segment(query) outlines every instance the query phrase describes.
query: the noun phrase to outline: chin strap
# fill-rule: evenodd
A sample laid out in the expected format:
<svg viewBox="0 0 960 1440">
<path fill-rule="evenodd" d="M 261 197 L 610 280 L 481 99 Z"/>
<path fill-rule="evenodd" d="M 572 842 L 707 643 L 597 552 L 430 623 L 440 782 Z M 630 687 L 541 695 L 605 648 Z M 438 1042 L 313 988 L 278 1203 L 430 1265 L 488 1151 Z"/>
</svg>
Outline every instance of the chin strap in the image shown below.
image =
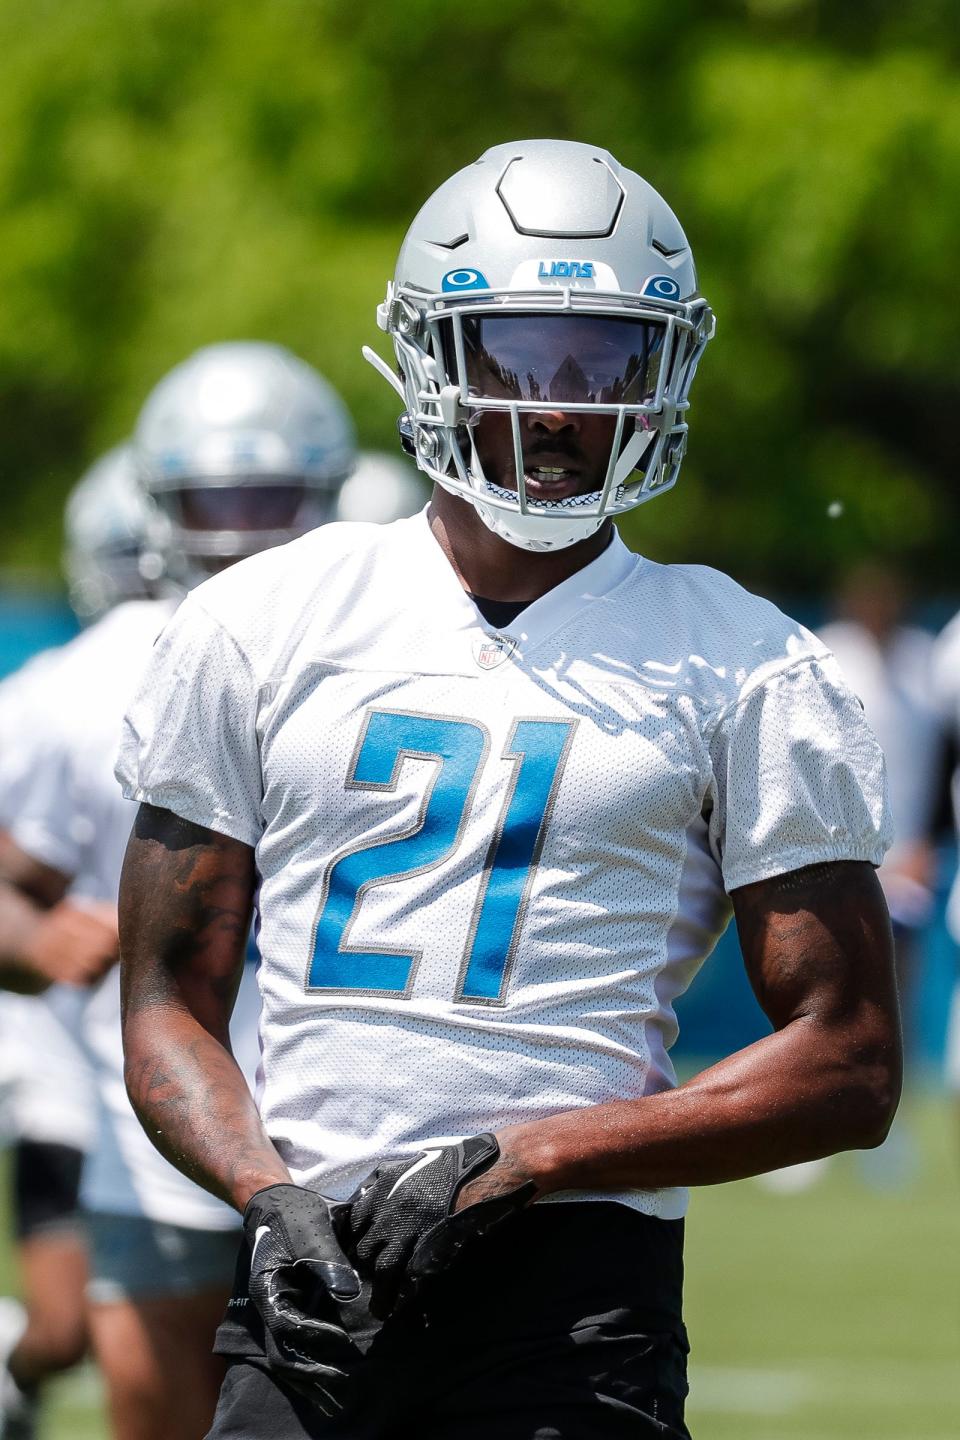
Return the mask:
<svg viewBox="0 0 960 1440">
<path fill-rule="evenodd" d="M 392 387 L 406 406 L 406 393 L 402 382 L 383 358 L 369 346 L 363 345 L 362 350 L 363 357 Z"/>
<path fill-rule="evenodd" d="M 617 462 L 614 472 L 613 481 L 614 489 L 628 483 L 628 478 L 638 465 L 649 448 L 657 440 L 658 430 L 643 430 L 637 429 L 628 442 Z"/>
</svg>

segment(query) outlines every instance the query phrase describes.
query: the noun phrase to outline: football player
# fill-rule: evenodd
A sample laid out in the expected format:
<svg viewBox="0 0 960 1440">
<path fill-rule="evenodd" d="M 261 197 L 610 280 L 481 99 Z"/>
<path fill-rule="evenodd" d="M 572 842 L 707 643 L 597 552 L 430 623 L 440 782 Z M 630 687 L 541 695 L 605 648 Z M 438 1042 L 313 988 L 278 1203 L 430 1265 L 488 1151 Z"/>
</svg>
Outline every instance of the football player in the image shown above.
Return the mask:
<svg viewBox="0 0 960 1440">
<path fill-rule="evenodd" d="M 199 352 L 161 381 L 146 403 L 134 436 L 134 458 L 149 517 L 137 571 L 178 586 L 176 595 L 119 604 L 64 651 L 63 669 L 71 679 L 29 739 L 30 782 L 19 797 L 8 840 L 8 893 L 41 924 L 81 876 L 88 893 L 115 906 L 120 866 L 133 812 L 119 794 L 111 772 L 128 690 L 185 588 L 265 546 L 285 541 L 333 514 L 340 484 L 353 463 L 353 426 L 339 398 L 314 370 L 277 346 L 250 343 L 212 346 Z M 223 1367 L 211 1354 L 213 1331 L 228 1292 L 236 1245 L 236 1214 L 162 1160 L 139 1128 L 123 1089 L 118 973 L 113 970 L 86 1006 L 82 1030 L 96 1072 L 102 1131 L 81 1186 L 90 1242 L 89 1298 L 93 1344 L 107 1382 L 113 1430 L 120 1440 L 196 1440 L 208 1426 Z M 229 1044 L 250 1075 L 255 1070 L 257 993 L 251 965 L 240 993 Z M 115 908 L 111 944 L 116 952 Z"/>
<path fill-rule="evenodd" d="M 394 342 L 403 441 L 435 488 L 428 512 L 386 527 L 335 524 L 218 576 L 192 594 L 159 640 L 126 719 L 118 775 L 139 805 L 120 896 L 127 1083 L 136 1111 L 164 1154 L 244 1214 L 246 1238 L 218 1348 L 231 1361 L 210 1437 L 382 1437 L 685 1436 L 681 1256 L 686 1190 L 883 1138 L 899 1093 L 899 1040 L 887 914 L 874 872 L 888 840 L 881 753 L 826 647 L 768 603 L 702 565 L 659 566 L 625 549 L 612 518 L 673 486 L 684 451 L 691 380 L 714 326 L 681 225 L 658 193 L 605 151 L 567 141 L 499 145 L 441 186 L 415 217 L 378 319 Z M 751 981 L 774 1033 L 678 1087 L 668 1055 L 677 1031 L 673 1005 L 711 949 L 732 904 Z M 263 1076 L 258 1114 L 224 1042 L 229 1001 L 254 900 L 261 954 Z"/>
<path fill-rule="evenodd" d="M 83 1158 L 94 1142 L 96 1115 L 91 1073 L 78 1039 L 81 985 L 94 984 L 117 957 L 115 907 L 100 911 L 83 903 L 84 877 L 77 876 L 68 900 L 32 918 L 18 896 L 0 890 L 0 937 L 5 924 L 36 918 L 33 941 L 20 943 L 5 982 L 26 993 L 0 995 L 0 1104 L 3 1132 L 12 1150 L 12 1215 L 23 1302 L 0 1300 L 0 1435 L 8 1439 L 33 1435 L 39 1387 L 49 1376 L 75 1364 L 86 1350 L 85 1298 L 86 1256 L 77 1208 Z M 72 608 L 82 623 L 92 623 L 116 603 L 146 593 L 137 561 L 146 532 L 147 509 L 127 444 L 100 457 L 71 492 L 66 505 L 64 566 Z M 7 833 L 31 784 L 33 739 L 51 709 L 63 704 L 73 687 L 64 677 L 64 661 L 76 653 L 76 646 L 43 651 L 0 686 L 0 865 L 11 860 Z"/>
</svg>

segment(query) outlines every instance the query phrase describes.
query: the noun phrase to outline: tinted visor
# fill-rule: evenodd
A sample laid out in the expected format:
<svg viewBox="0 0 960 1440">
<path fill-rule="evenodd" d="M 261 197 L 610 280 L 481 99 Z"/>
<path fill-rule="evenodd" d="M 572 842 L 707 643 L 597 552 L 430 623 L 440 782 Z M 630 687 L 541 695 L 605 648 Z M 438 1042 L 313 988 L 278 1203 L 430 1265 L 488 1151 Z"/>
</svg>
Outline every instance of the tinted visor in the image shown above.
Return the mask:
<svg viewBox="0 0 960 1440">
<path fill-rule="evenodd" d="M 636 405 L 649 403 L 656 393 L 663 355 L 666 330 L 664 322 L 586 314 L 534 314 L 526 315 L 467 315 L 462 317 L 468 396 L 541 402 L 552 406 L 567 403 L 623 404 Z M 451 356 L 447 356 L 449 374 L 457 372 Z"/>
<path fill-rule="evenodd" d="M 278 531 L 294 528 L 306 497 L 306 486 L 296 483 L 245 484 L 238 485 L 216 485 L 178 488 L 166 492 L 163 499 L 174 519 L 186 530 L 216 532 Z"/>
</svg>

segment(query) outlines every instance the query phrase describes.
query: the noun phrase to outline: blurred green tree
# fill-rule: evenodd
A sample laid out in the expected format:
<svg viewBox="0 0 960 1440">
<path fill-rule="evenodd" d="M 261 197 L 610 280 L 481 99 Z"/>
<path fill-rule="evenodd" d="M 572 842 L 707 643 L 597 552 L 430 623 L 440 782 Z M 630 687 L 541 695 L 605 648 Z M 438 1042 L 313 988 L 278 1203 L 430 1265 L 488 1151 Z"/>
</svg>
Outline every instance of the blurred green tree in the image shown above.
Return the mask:
<svg viewBox="0 0 960 1440">
<path fill-rule="evenodd" d="M 261 337 L 286 343 L 326 372 L 352 405 L 365 444 L 392 446 L 396 408 L 389 391 L 360 357 L 407 221 L 438 182 L 491 144 L 529 134 L 581 138 L 606 146 L 663 191 L 682 217 L 721 326 L 698 376 L 686 472 L 669 503 L 643 507 L 623 523 L 630 542 L 662 558 L 712 562 L 765 589 L 817 589 L 841 563 L 867 551 L 895 555 L 929 586 L 954 587 L 956 412 L 960 386 L 954 343 L 960 178 L 960 41 L 954 0 L 865 0 L 854 8 L 816 0 L 616 0 L 488 1 L 483 7 L 457 8 L 444 1 L 277 0 L 254 8 L 238 0 L 35 0 L 30 9 L 9 0 L 0 5 L 0 565 L 56 566 L 61 500 L 86 461 L 129 430 L 145 392 L 166 369 L 196 346 L 220 338 Z"/>
</svg>

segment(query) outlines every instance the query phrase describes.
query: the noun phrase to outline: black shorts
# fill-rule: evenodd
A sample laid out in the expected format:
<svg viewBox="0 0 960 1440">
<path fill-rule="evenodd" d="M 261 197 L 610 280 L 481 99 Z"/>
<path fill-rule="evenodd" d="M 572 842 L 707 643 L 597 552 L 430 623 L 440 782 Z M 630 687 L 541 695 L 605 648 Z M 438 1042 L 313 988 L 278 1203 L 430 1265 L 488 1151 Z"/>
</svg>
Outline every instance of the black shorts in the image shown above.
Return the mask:
<svg viewBox="0 0 960 1440">
<path fill-rule="evenodd" d="M 238 1264 L 237 1285 L 214 1348 L 230 1362 L 209 1440 L 542 1440 L 690 1440 L 684 1421 L 687 1341 L 682 1321 L 682 1221 L 653 1220 L 612 1201 L 536 1205 L 490 1235 L 472 1243 L 445 1274 L 386 1322 L 362 1364 L 359 1409 L 344 1418 L 329 1421 L 307 1401 L 283 1388 L 270 1374 L 263 1356 L 258 1316 L 245 1295 L 249 1258 L 244 1245 Z"/>
<path fill-rule="evenodd" d="M 17 1240 L 24 1240 L 55 1230 L 81 1228 L 82 1224 L 78 1211 L 78 1201 L 82 1169 L 85 1156 L 83 1151 L 71 1146 L 38 1140 L 18 1139 L 13 1148 L 13 1175 L 14 1223 Z"/>
</svg>

